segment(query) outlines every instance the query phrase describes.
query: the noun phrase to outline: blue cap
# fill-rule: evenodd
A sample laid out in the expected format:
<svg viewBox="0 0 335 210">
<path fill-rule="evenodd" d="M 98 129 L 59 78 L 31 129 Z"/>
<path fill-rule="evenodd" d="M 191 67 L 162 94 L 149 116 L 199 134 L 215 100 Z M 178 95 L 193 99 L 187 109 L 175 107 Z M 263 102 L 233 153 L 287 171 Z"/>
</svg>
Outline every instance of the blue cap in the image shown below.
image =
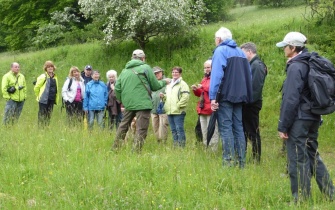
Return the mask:
<svg viewBox="0 0 335 210">
<path fill-rule="evenodd" d="M 92 66 L 90 65 L 86 65 L 85 68 L 85 70 L 92 70 Z"/>
</svg>

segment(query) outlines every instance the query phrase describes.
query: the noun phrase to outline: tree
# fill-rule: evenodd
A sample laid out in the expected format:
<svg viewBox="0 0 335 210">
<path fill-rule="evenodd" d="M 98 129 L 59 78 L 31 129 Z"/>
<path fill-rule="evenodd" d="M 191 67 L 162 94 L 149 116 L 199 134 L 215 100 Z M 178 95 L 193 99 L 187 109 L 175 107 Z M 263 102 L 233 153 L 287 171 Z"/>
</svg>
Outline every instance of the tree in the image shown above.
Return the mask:
<svg viewBox="0 0 335 210">
<path fill-rule="evenodd" d="M 82 12 L 86 17 L 92 17 L 94 21 L 100 22 L 103 28 L 105 35 L 105 41 L 108 43 L 114 39 L 133 39 L 143 50 L 151 37 L 163 35 L 173 35 L 189 30 L 190 26 L 199 24 L 203 22 L 203 16 L 206 9 L 202 0 L 131 0 L 127 1 L 117 0 L 79 0 L 79 4 Z"/>
<path fill-rule="evenodd" d="M 309 6 L 311 7 L 311 11 L 312 17 L 316 17 L 318 19 L 318 23 L 320 23 L 324 22 L 330 24 L 334 24 L 335 16 L 335 1 L 333 0 L 325 0 L 321 1 L 317 0 L 308 0 Z"/>
<path fill-rule="evenodd" d="M 77 0 L 60 0 L 56 1 L 52 0 L 0 0 L 0 20 L 1 24 L 0 26 L 0 30 L 7 32 L 0 34 L 5 36 L 6 48 L 13 50 L 25 49 L 30 47 L 32 42 L 32 38 L 34 38 L 40 25 L 47 24 L 51 18 L 50 14 L 55 11 L 62 10 L 67 6 L 77 8 Z"/>
</svg>

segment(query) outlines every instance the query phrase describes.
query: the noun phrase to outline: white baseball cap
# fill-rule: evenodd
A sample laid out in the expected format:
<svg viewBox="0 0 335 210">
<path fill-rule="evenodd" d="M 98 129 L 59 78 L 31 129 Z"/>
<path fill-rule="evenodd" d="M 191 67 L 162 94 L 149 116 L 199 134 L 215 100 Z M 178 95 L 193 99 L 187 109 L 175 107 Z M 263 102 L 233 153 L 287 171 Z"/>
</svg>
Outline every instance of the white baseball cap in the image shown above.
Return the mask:
<svg viewBox="0 0 335 210">
<path fill-rule="evenodd" d="M 136 57 L 141 58 L 145 57 L 144 51 L 139 49 L 138 49 L 134 51 L 133 52 L 132 57 Z"/>
<path fill-rule="evenodd" d="M 279 47 L 284 47 L 288 45 L 295 46 L 301 46 L 301 47 L 305 46 L 307 39 L 304 35 L 299 32 L 290 32 L 285 36 L 283 41 L 277 43 L 276 46 Z"/>
</svg>

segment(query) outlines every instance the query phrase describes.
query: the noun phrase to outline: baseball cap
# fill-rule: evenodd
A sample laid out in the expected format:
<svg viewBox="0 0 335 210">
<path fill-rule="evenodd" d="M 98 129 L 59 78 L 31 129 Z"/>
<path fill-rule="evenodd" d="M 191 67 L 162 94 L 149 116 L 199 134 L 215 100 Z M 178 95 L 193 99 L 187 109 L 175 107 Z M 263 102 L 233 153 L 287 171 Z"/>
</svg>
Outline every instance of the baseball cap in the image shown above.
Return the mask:
<svg viewBox="0 0 335 210">
<path fill-rule="evenodd" d="M 163 72 L 164 70 L 159 67 L 155 66 L 157 67 L 153 67 L 153 73 L 159 72 Z"/>
<path fill-rule="evenodd" d="M 290 32 L 285 36 L 283 41 L 277 43 L 276 46 L 279 47 L 284 47 L 288 45 L 297 46 L 301 46 L 301 47 L 305 46 L 307 39 L 304 35 L 299 32 Z"/>
<path fill-rule="evenodd" d="M 90 65 L 86 65 L 85 68 L 85 70 L 92 70 L 92 66 Z"/>
<path fill-rule="evenodd" d="M 138 49 L 134 51 L 133 52 L 132 57 L 136 57 L 141 58 L 145 57 L 144 51 L 139 49 Z"/>
</svg>

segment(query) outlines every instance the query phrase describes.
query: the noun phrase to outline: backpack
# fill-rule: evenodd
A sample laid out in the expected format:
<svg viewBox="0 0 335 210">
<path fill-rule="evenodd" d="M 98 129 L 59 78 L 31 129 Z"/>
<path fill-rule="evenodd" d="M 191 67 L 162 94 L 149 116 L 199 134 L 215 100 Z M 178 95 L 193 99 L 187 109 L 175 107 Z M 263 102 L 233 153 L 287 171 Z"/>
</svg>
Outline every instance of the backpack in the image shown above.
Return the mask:
<svg viewBox="0 0 335 210">
<path fill-rule="evenodd" d="M 309 67 L 308 80 L 308 84 L 311 94 L 311 100 L 304 99 L 309 105 L 310 111 L 314 114 L 323 115 L 332 114 L 335 110 L 335 70 L 334 66 L 331 61 L 319 55 L 315 52 L 312 52 L 310 58 L 308 62 Z"/>
</svg>

